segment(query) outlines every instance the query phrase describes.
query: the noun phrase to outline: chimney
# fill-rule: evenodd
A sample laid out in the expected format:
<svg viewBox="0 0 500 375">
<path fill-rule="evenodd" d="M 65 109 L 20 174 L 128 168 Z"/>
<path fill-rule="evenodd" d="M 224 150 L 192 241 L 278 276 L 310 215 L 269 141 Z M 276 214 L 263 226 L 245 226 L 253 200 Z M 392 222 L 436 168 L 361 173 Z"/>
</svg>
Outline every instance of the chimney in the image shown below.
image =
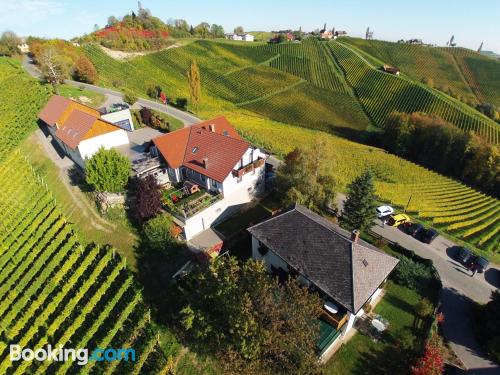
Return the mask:
<svg viewBox="0 0 500 375">
<path fill-rule="evenodd" d="M 59 129 L 60 128 L 58 122 L 55 122 L 56 129 Z"/>
<path fill-rule="evenodd" d="M 209 124 L 209 129 L 211 132 L 215 132 L 215 124 Z"/>
<path fill-rule="evenodd" d="M 353 230 L 351 234 L 351 239 L 353 242 L 354 243 L 358 243 L 359 238 L 359 234 L 360 234 L 359 230 Z"/>
<path fill-rule="evenodd" d="M 207 169 L 208 163 L 208 157 L 204 157 L 203 160 L 203 166 L 206 170 Z"/>
</svg>

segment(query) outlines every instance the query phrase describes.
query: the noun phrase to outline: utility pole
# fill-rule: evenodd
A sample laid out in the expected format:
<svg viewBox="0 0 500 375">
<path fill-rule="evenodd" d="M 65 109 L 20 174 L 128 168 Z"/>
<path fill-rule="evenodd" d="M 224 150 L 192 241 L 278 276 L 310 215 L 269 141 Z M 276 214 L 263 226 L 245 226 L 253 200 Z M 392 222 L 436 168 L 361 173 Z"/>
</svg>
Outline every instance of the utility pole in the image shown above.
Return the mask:
<svg viewBox="0 0 500 375">
<path fill-rule="evenodd" d="M 406 206 L 405 207 L 404 211 L 406 214 L 406 212 L 408 208 L 412 198 L 412 194 L 410 194 L 410 196 Z"/>
</svg>

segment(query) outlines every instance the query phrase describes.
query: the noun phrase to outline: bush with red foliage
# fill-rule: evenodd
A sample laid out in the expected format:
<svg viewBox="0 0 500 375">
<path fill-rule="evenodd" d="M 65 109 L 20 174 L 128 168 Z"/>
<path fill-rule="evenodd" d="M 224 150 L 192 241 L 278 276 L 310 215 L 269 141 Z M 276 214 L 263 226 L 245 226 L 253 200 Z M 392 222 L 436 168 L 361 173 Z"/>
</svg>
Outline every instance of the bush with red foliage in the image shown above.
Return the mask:
<svg viewBox="0 0 500 375">
<path fill-rule="evenodd" d="M 139 179 L 137 189 L 137 217 L 141 220 L 147 220 L 155 216 L 160 212 L 161 208 L 161 193 L 155 177 L 152 174 L 142 179 Z"/>
<path fill-rule="evenodd" d="M 429 340 L 426 343 L 423 357 L 419 361 L 418 365 L 412 367 L 411 372 L 412 375 L 438 375 L 443 374 L 444 369 L 443 346 L 440 338 L 437 334 L 433 334 Z"/>
</svg>

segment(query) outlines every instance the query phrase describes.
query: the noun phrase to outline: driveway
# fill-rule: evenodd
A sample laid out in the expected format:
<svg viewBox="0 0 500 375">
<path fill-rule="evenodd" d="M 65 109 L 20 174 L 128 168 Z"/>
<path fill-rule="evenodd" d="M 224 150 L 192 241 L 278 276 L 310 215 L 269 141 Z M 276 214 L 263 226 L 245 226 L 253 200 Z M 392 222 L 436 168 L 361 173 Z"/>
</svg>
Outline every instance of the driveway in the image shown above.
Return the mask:
<svg viewBox="0 0 500 375">
<path fill-rule="evenodd" d="M 396 242 L 402 246 L 413 251 L 421 257 L 431 259 L 439 274 L 443 284 L 443 288 L 441 296 L 441 309 L 446 318 L 443 327 L 444 335 L 449 341 L 454 351 L 471 374 L 482 373 L 500 374 L 500 368 L 485 357 L 475 339 L 471 312 L 473 305 L 473 301 L 483 304 L 490 300 L 491 292 L 495 290 L 498 285 L 498 280 L 485 279 L 485 275 L 493 273 L 498 277 L 499 269 L 492 266 L 485 274 L 476 274 L 473 278 L 467 269 L 452 258 L 458 246 L 446 238 L 439 236 L 429 245 L 421 242 L 406 234 L 397 228 L 384 226 L 378 220 L 377 224 L 371 228 L 374 232 L 391 241 Z"/>
</svg>

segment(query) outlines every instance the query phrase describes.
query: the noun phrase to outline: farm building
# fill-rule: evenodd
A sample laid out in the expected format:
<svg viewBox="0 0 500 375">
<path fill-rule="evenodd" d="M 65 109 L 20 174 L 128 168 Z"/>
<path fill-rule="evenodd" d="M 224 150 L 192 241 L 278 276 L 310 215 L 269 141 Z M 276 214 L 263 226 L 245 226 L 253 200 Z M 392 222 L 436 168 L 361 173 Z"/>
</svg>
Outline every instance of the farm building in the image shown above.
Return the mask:
<svg viewBox="0 0 500 375">
<path fill-rule="evenodd" d="M 153 174 L 162 185 L 167 181 L 173 186 L 179 187 L 167 199 L 166 209 L 170 211 L 178 224 L 184 231 L 184 236 L 188 240 L 226 218 L 264 191 L 265 154 L 242 139 L 224 116 L 206 121 L 152 139 L 151 155 L 158 160 L 157 168 L 149 169 L 148 174 Z"/>
<path fill-rule="evenodd" d="M 399 68 L 387 65 L 383 65 L 382 69 L 384 72 L 396 75 L 398 75 L 400 74 L 400 70 Z"/>
<path fill-rule="evenodd" d="M 39 118 L 47 127 L 49 134 L 55 139 L 66 155 L 82 168 L 85 166 L 85 160 L 91 158 L 100 148 L 104 148 L 108 149 L 114 147 L 129 144 L 127 132 L 118 126 L 102 118 L 100 113 L 95 109 L 58 95 L 53 95 L 39 114 Z"/>
<path fill-rule="evenodd" d="M 301 284 L 318 293 L 323 300 L 323 312 L 320 319 L 321 333 L 316 345 L 321 358 L 327 356 L 331 351 L 353 327 L 355 320 L 364 314 L 363 308 L 376 303 L 382 290 L 382 286 L 398 263 L 397 259 L 384 253 L 375 247 L 360 239 L 357 231 L 350 233 L 304 207 L 299 205 L 295 205 L 284 212 L 248 229 L 252 237 L 252 258 L 265 261 L 269 272 L 284 280 L 290 275 L 296 276 Z"/>
</svg>

